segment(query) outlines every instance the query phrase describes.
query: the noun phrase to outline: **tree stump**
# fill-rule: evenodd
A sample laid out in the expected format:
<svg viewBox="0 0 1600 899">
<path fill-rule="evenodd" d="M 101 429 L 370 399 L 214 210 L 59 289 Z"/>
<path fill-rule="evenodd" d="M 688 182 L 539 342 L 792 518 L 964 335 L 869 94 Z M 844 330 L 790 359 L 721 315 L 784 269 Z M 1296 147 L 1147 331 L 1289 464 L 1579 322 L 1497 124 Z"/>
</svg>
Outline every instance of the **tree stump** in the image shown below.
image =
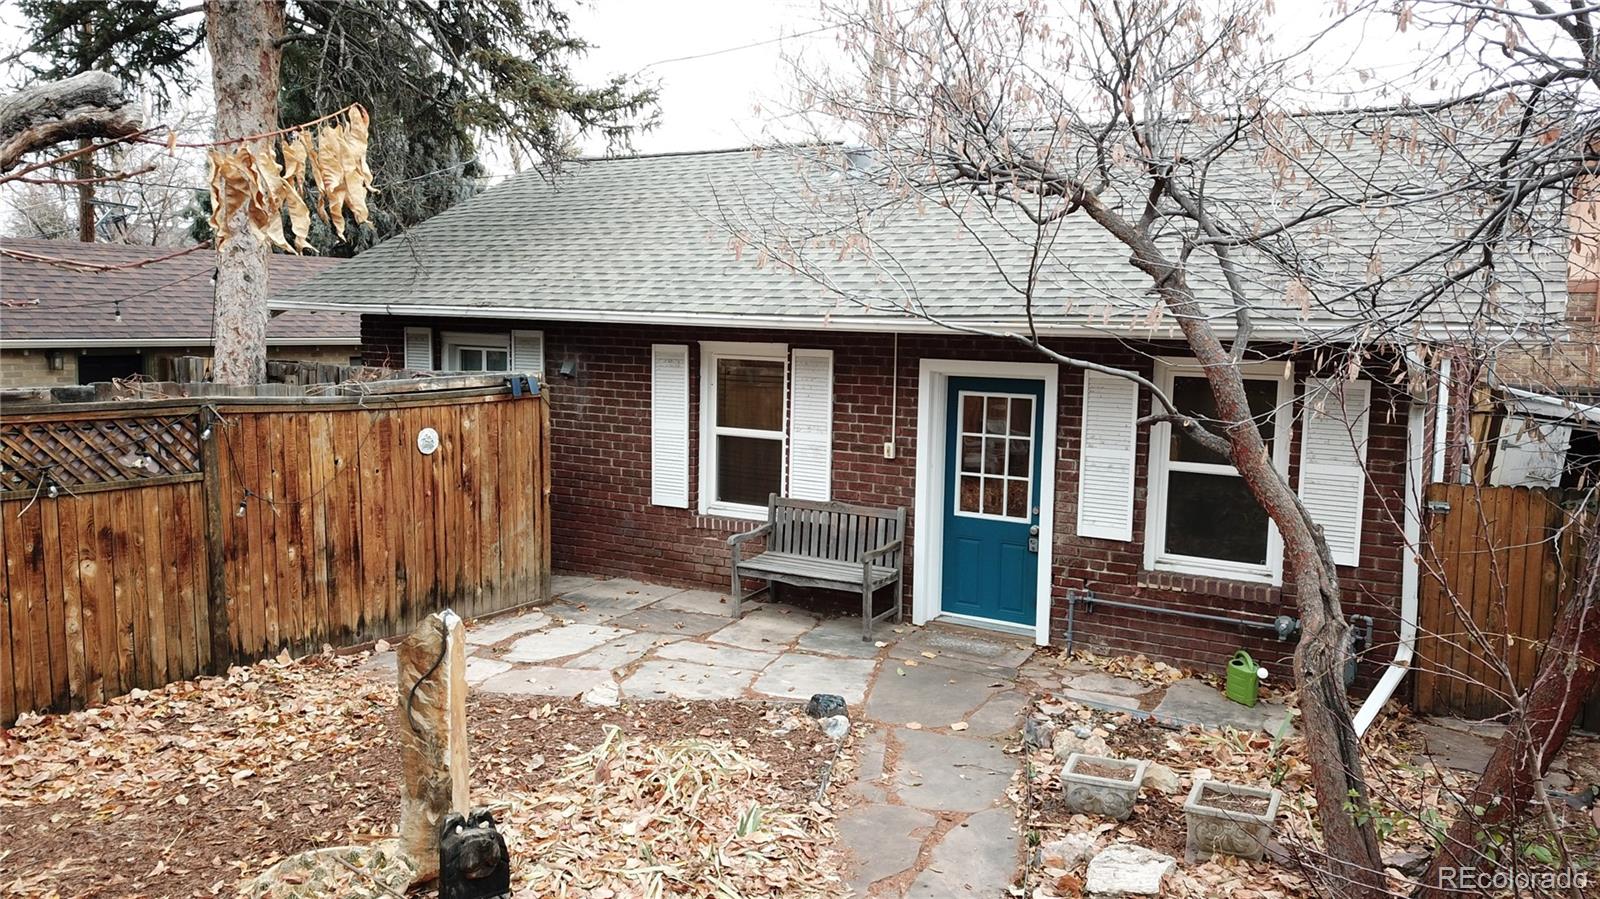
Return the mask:
<svg viewBox="0 0 1600 899">
<path fill-rule="evenodd" d="M 397 648 L 399 728 L 403 767 L 400 834 L 402 848 L 417 866 L 416 883 L 432 882 L 438 875 L 438 826 L 448 812 L 469 813 L 464 625 L 455 613 L 448 609 L 427 617 Z"/>
</svg>

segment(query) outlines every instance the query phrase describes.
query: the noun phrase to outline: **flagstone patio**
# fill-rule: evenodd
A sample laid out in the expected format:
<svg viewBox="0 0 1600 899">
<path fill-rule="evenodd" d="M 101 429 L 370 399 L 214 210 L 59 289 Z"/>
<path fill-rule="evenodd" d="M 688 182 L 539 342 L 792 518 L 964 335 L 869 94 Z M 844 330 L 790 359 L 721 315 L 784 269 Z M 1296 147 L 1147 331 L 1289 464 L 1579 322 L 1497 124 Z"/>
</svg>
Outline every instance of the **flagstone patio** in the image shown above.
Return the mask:
<svg viewBox="0 0 1600 899">
<path fill-rule="evenodd" d="M 1019 833 L 1005 794 L 1018 767 L 1003 745 L 1018 729 L 1030 697 L 1017 684 L 1019 667 L 1034 653 L 1032 644 L 1021 638 L 959 628 L 878 625 L 873 642 L 862 641 L 859 618 L 821 618 L 801 608 L 775 603 L 749 603 L 740 621 L 729 619 L 725 594 L 648 584 L 633 580 L 559 576 L 552 583 L 553 602 L 539 610 L 485 620 L 468 628 L 468 679 L 479 691 L 570 698 L 603 705 L 654 699 L 747 699 L 803 701 L 815 693 L 837 693 L 849 702 L 860 766 L 840 803 L 839 828 L 856 859 L 847 876 L 858 895 L 929 897 L 997 894 L 1009 884 L 1020 863 Z M 367 666 L 392 677 L 393 652 L 371 657 Z"/>
</svg>

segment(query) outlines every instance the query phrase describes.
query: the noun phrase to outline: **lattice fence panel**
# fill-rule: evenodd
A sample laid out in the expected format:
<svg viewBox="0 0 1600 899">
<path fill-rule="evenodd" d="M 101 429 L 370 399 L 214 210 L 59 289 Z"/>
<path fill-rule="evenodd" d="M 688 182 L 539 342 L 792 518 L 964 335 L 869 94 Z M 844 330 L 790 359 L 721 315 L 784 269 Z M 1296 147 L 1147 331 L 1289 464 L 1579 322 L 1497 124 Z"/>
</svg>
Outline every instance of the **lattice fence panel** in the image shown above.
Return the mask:
<svg viewBox="0 0 1600 899">
<path fill-rule="evenodd" d="M 201 455 L 198 417 L 189 413 L 184 415 L 42 420 L 4 423 L 0 428 L 0 490 L 30 490 L 47 479 L 70 489 L 74 487 L 129 482 L 201 472 Z"/>
</svg>

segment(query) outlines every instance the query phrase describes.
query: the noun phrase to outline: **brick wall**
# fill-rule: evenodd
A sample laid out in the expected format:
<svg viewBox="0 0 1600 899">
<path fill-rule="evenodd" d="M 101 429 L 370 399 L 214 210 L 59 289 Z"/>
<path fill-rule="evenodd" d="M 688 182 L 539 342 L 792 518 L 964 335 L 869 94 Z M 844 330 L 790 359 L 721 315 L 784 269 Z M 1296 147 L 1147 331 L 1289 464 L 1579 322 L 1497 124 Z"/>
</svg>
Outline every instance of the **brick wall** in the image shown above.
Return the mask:
<svg viewBox="0 0 1600 899">
<path fill-rule="evenodd" d="M 0 351 L 0 385 L 11 387 L 60 386 L 77 384 L 76 351 L 62 351 L 64 366 L 62 370 L 51 370 L 48 363 L 50 350 L 34 349 L 29 350 L 5 349 Z"/>
<path fill-rule="evenodd" d="M 691 421 L 699 423 L 698 342 L 703 339 L 783 342 L 792 347 L 834 350 L 834 497 L 845 502 L 912 507 L 915 475 L 918 368 L 923 357 L 1038 362 L 1039 355 L 1003 342 L 957 336 L 901 336 L 897 366 L 893 365 L 895 340 L 889 335 L 724 330 L 436 319 L 437 329 L 490 331 L 534 327 L 543 329 L 552 418 L 554 563 L 558 569 L 725 588 L 728 574 L 727 536 L 751 528 L 749 521 L 706 518 L 691 510 L 650 506 L 650 346 L 655 343 L 687 344 L 691 354 Z M 1063 643 L 1067 633 L 1067 590 L 1087 590 L 1107 598 L 1163 604 L 1188 610 L 1270 617 L 1293 612 L 1293 598 L 1281 587 L 1143 571 L 1145 474 L 1149 436 L 1140 434 L 1134 540 L 1126 543 L 1075 536 L 1082 374 L 1065 366 L 1061 372 L 1057 440 L 1052 640 Z M 1372 614 L 1378 621 L 1377 646 L 1364 680 L 1392 657 L 1400 586 L 1401 550 L 1398 532 L 1404 477 L 1405 399 L 1375 378 L 1369 456 L 1371 474 L 1360 570 L 1342 570 L 1348 613 Z M 1078 646 L 1146 653 L 1155 658 L 1214 670 L 1239 646 L 1285 677 L 1292 644 L 1278 642 L 1268 633 L 1102 607 L 1074 614 L 1073 635 Z M 1151 372 L 1150 355 L 1183 355 L 1177 344 L 1134 344 L 1105 340 L 1071 342 L 1074 355 Z M 363 343 L 369 364 L 399 364 L 404 326 L 430 324 L 424 320 L 363 316 Z M 691 431 L 691 485 L 698 484 L 698 424 Z M 566 380 L 555 373 L 565 361 L 576 364 L 576 376 Z M 882 444 L 893 439 L 897 458 L 884 460 Z M 1298 446 L 1291 455 L 1291 476 L 1297 478 Z"/>
</svg>

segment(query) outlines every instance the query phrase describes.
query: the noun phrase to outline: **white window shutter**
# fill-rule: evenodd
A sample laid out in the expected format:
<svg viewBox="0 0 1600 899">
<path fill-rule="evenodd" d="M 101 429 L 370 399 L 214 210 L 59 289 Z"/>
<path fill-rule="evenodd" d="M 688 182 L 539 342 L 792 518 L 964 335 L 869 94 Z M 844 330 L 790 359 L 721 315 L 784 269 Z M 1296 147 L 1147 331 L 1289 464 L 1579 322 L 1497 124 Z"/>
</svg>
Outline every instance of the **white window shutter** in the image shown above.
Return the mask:
<svg viewBox="0 0 1600 899">
<path fill-rule="evenodd" d="M 1138 385 L 1129 379 L 1093 371 L 1086 371 L 1084 381 L 1081 454 L 1079 462 L 1078 535 L 1124 541 L 1132 541 L 1137 435 Z"/>
<path fill-rule="evenodd" d="M 404 368 L 423 371 L 433 370 L 432 329 L 427 327 L 406 327 L 404 331 Z"/>
<path fill-rule="evenodd" d="M 833 354 L 831 350 L 795 349 L 792 354 L 789 445 L 790 455 L 788 495 L 792 498 L 827 502 L 831 497 L 831 477 L 833 389 Z"/>
<path fill-rule="evenodd" d="M 1322 528 L 1335 562 L 1341 565 L 1358 565 L 1366 478 L 1365 469 L 1372 382 L 1308 379 L 1305 386 L 1303 439 L 1301 456 L 1299 494 L 1313 520 Z"/>
<path fill-rule="evenodd" d="M 653 345 L 652 350 L 651 438 L 651 504 L 686 509 L 689 504 L 689 430 L 690 424 L 688 347 L 684 345 Z"/>
<path fill-rule="evenodd" d="M 511 361 L 510 367 L 513 372 L 534 373 L 542 382 L 544 373 L 544 343 L 542 331 L 534 330 L 513 330 L 510 335 Z"/>
</svg>

